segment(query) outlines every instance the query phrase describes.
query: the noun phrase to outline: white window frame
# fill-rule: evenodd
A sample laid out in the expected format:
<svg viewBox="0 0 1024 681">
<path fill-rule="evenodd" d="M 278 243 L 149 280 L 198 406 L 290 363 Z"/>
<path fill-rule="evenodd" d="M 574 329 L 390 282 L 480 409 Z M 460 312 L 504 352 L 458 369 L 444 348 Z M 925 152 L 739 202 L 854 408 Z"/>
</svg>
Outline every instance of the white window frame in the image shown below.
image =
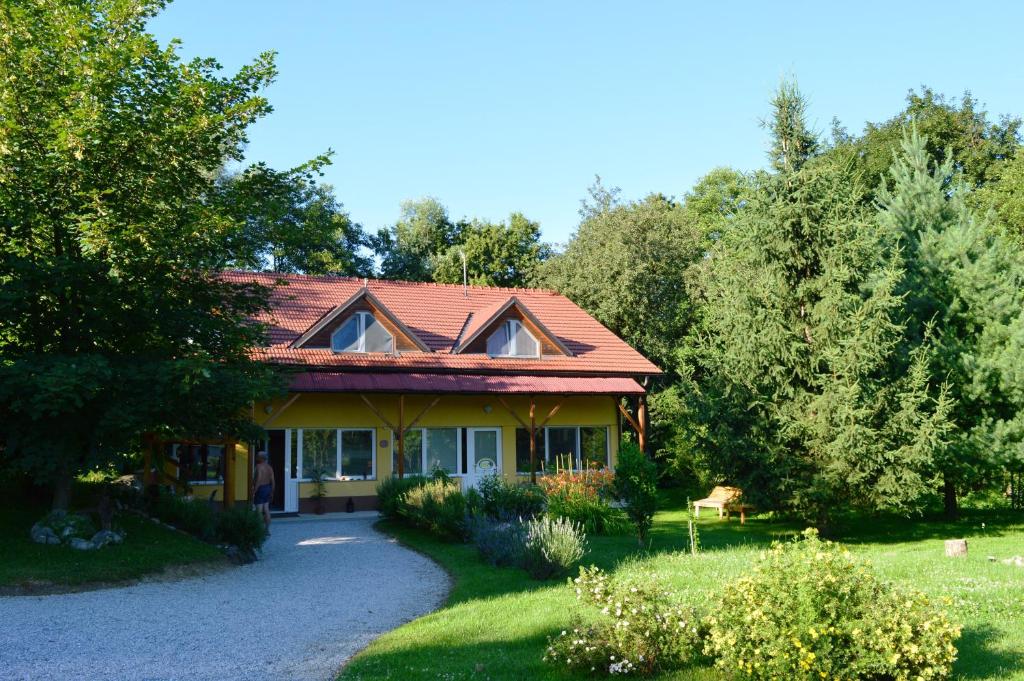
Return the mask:
<svg viewBox="0 0 1024 681">
<path fill-rule="evenodd" d="M 451 478 L 462 478 L 467 474 L 463 469 L 463 431 L 468 431 L 469 427 L 459 426 L 424 426 L 407 429 L 406 434 L 413 431 L 419 431 L 421 440 L 420 449 L 420 473 L 411 473 L 403 471 L 407 475 L 416 475 L 431 476 L 431 471 L 427 469 L 427 439 L 425 434 L 426 430 L 454 429 L 459 432 L 456 439 L 457 453 L 457 473 L 447 473 Z M 397 440 L 392 430 L 392 475 L 397 477 L 397 469 L 396 464 L 398 456 Z"/>
<path fill-rule="evenodd" d="M 380 326 L 380 322 L 376 320 L 370 312 L 364 311 L 356 311 L 342 324 L 331 334 L 330 343 L 332 352 L 339 353 L 367 353 L 365 342 L 365 335 L 367 324 L 367 318 L 374 319 Z M 357 330 L 357 345 L 355 350 L 336 350 L 334 341 L 335 337 L 348 322 L 353 319 L 356 320 Z M 391 340 L 392 348 L 391 352 L 394 352 L 395 344 L 395 340 L 394 336 L 388 329 L 381 325 L 381 327 Z"/>
<path fill-rule="evenodd" d="M 173 456 L 168 457 L 176 463 L 176 474 L 178 480 L 184 480 L 190 486 L 215 486 L 224 484 L 224 478 L 221 476 L 214 480 L 186 480 L 181 476 L 182 472 L 181 461 L 176 448 Z M 172 442 L 170 444 L 174 447 L 190 447 L 195 445 Z M 199 445 L 202 446 L 215 446 L 222 447 L 224 451 L 222 457 L 227 455 L 227 449 L 226 445 Z M 221 467 L 223 470 L 223 463 Z"/>
<path fill-rule="evenodd" d="M 335 427 L 336 434 L 335 471 L 325 477 L 325 481 L 339 481 L 343 482 L 350 481 L 376 480 L 377 469 L 376 465 L 377 455 L 376 429 L 371 427 Z M 365 478 L 361 475 L 349 475 L 341 470 L 342 452 L 342 432 L 369 432 L 371 436 L 371 475 Z M 313 482 L 312 478 L 304 476 L 302 468 L 304 445 L 304 430 L 332 430 L 333 428 L 311 427 L 291 429 L 297 432 L 297 461 L 296 470 L 299 482 Z"/>
<path fill-rule="evenodd" d="M 549 430 L 553 428 L 562 429 L 575 429 L 575 437 L 576 455 L 573 462 L 573 472 L 582 472 L 582 440 L 581 429 L 586 428 L 605 428 L 605 466 L 611 470 L 611 427 L 607 425 L 556 425 L 554 426 L 545 426 L 543 436 L 544 451 L 543 464 L 547 464 L 550 460 Z M 517 475 L 528 476 L 530 472 L 522 472 L 517 470 Z M 545 470 L 538 470 L 538 474 L 545 475 Z"/>
<path fill-rule="evenodd" d="M 541 353 L 541 343 L 519 319 L 507 319 L 502 324 L 501 328 L 493 333 L 504 333 L 507 343 L 508 352 L 505 354 L 488 355 L 492 357 L 524 357 L 533 358 L 540 357 Z M 534 341 L 536 348 L 536 352 L 531 354 L 519 354 L 516 342 L 516 336 L 520 328 Z M 487 338 L 493 337 L 493 334 Z"/>
</svg>

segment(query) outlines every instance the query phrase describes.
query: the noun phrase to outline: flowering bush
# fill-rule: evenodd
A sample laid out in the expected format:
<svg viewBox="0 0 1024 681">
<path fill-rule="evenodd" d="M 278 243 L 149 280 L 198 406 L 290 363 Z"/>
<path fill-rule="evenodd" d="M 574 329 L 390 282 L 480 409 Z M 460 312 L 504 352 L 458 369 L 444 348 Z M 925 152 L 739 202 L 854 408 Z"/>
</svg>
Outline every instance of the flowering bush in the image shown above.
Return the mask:
<svg viewBox="0 0 1024 681">
<path fill-rule="evenodd" d="M 587 533 L 607 535 L 628 533 L 632 527 L 629 520 L 621 510 L 610 506 L 607 501 L 598 496 L 582 492 L 578 489 L 569 488 L 563 491 L 550 494 L 547 501 L 547 515 L 554 519 L 562 519 L 574 522 L 582 526 Z"/>
<path fill-rule="evenodd" d="M 609 469 L 589 469 L 581 472 L 563 471 L 557 473 L 545 475 L 538 480 L 539 485 L 548 496 L 574 494 L 591 497 L 610 498 L 614 480 L 614 474 Z"/>
<path fill-rule="evenodd" d="M 914 680 L 941 679 L 947 677 L 956 658 L 955 642 L 961 632 L 925 595 L 900 591 L 877 579 L 866 564 L 831 542 L 820 542 L 814 529 L 805 531 L 803 540 L 775 545 L 763 554 L 753 573 L 726 586 L 715 615 L 707 619 L 708 635 L 705 651 L 715 656 L 718 667 L 754 679 L 820 679 L 824 678 Z"/>
<path fill-rule="evenodd" d="M 546 579 L 564 573 L 582 558 L 586 550 L 586 536 L 582 527 L 575 523 L 562 519 L 554 520 L 542 517 L 526 522 L 522 561 L 523 566 L 533 579 Z"/>
<path fill-rule="evenodd" d="M 595 623 L 585 624 L 578 614 L 570 628 L 549 639 L 545 661 L 581 671 L 604 674 L 648 674 L 682 668 L 701 655 L 699 618 L 693 609 L 680 605 L 671 593 L 659 588 L 653 580 L 642 583 L 619 583 L 596 567 L 581 568 L 579 576 L 573 582 L 577 600 L 600 608 L 600 617 Z"/>
</svg>

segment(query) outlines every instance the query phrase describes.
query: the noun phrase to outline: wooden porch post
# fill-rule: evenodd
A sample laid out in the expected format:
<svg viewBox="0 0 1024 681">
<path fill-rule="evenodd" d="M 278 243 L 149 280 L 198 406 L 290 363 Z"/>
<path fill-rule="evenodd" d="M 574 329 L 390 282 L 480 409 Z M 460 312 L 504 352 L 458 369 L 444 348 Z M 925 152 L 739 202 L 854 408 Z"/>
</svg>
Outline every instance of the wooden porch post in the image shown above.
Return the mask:
<svg viewBox="0 0 1024 681">
<path fill-rule="evenodd" d="M 142 483 L 144 491 L 149 486 L 151 477 L 152 457 L 155 437 L 151 434 L 146 434 L 143 438 L 144 442 L 143 453 L 143 468 Z"/>
<path fill-rule="evenodd" d="M 400 393 L 399 398 L 398 420 L 397 427 L 398 463 L 398 478 L 402 479 L 404 475 L 405 439 L 404 416 L 404 395 Z"/>
<path fill-rule="evenodd" d="M 638 445 L 641 452 L 646 454 L 646 438 L 647 416 L 646 401 L 645 396 L 642 395 L 637 398 L 637 422 L 639 426 L 638 433 Z"/>
<path fill-rule="evenodd" d="M 235 469 L 234 463 L 235 455 L 235 443 L 232 439 L 225 442 L 224 461 L 223 508 L 226 510 L 233 506 L 234 499 L 235 483 L 234 479 Z"/>
<path fill-rule="evenodd" d="M 530 420 L 529 434 L 530 442 L 530 483 L 536 485 L 536 438 L 535 397 L 531 395 L 529 412 Z"/>
</svg>

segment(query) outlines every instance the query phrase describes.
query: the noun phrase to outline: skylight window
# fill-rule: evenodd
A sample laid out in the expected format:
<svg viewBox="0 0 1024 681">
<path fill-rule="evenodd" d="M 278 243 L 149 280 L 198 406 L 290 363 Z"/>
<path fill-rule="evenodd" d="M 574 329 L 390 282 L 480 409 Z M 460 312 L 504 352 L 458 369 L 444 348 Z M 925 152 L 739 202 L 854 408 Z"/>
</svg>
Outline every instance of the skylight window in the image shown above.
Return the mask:
<svg viewBox="0 0 1024 681">
<path fill-rule="evenodd" d="M 539 344 L 519 320 L 511 319 L 505 321 L 487 340 L 487 354 L 493 357 L 539 357 Z"/>
<path fill-rule="evenodd" d="M 374 317 L 370 312 L 359 311 L 354 314 L 331 335 L 331 347 L 334 352 L 343 353 L 392 353 L 394 348 L 394 338 Z"/>
</svg>

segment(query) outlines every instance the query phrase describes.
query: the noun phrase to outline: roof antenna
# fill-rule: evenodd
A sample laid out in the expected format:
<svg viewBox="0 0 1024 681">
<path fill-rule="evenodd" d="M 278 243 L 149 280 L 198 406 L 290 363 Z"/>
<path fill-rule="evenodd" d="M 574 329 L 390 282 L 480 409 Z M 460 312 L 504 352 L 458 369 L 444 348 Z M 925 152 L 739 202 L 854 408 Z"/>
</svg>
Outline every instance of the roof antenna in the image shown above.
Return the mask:
<svg viewBox="0 0 1024 681">
<path fill-rule="evenodd" d="M 368 288 L 368 278 L 366 277 L 364 277 L 363 282 L 363 288 Z"/>
<path fill-rule="evenodd" d="M 458 251 L 462 261 L 463 271 L 463 277 L 464 297 L 468 297 L 468 286 L 467 263 L 467 258 L 463 248 Z"/>
</svg>

